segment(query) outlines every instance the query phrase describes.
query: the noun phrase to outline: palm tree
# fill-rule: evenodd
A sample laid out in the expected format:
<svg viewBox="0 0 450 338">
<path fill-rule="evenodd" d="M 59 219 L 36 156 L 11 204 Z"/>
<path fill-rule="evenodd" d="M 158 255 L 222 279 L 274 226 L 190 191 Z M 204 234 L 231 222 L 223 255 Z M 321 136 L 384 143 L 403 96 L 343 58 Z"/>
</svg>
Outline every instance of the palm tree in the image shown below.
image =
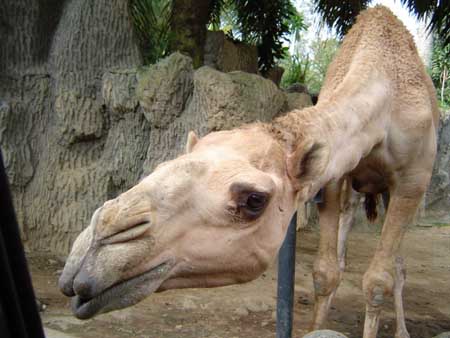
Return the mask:
<svg viewBox="0 0 450 338">
<path fill-rule="evenodd" d="M 316 12 L 320 14 L 324 22 L 330 27 L 334 27 L 341 36 L 345 34 L 354 22 L 357 15 L 363 10 L 369 6 L 371 0 L 351 0 L 347 1 L 335 0 L 313 0 Z M 445 45 L 450 45 L 450 2 L 447 0 L 400 0 L 401 3 L 407 7 L 409 11 L 419 19 L 429 18 L 429 29 L 438 35 Z"/>
<path fill-rule="evenodd" d="M 284 56 L 285 49 L 282 42 L 295 29 L 300 28 L 292 24 L 299 16 L 291 0 L 130 0 L 132 5 L 132 13 L 142 29 L 150 25 L 152 20 L 163 29 L 164 33 L 159 33 L 168 41 L 162 48 L 165 53 L 177 50 L 190 55 L 194 61 L 194 66 L 199 67 L 203 62 L 203 52 L 208 24 L 220 22 L 222 10 L 233 11 L 233 23 L 237 25 L 236 29 L 239 33 L 238 39 L 255 44 L 258 48 L 260 69 L 263 73 L 270 69 L 278 60 Z M 335 28 L 339 35 L 343 36 L 351 26 L 360 12 L 369 6 L 371 0 L 312 0 L 316 11 L 327 25 Z M 419 18 L 430 18 L 429 29 L 435 32 L 446 45 L 450 45 L 450 2 L 446 0 L 399 0 L 414 14 Z M 143 18 L 136 10 L 152 10 L 161 11 L 153 14 L 151 20 Z M 151 41 L 146 43 L 155 46 L 157 42 Z M 169 21 L 169 25 L 161 24 L 163 20 Z M 144 41 L 149 41 L 145 35 L 139 34 L 144 37 Z"/>
</svg>

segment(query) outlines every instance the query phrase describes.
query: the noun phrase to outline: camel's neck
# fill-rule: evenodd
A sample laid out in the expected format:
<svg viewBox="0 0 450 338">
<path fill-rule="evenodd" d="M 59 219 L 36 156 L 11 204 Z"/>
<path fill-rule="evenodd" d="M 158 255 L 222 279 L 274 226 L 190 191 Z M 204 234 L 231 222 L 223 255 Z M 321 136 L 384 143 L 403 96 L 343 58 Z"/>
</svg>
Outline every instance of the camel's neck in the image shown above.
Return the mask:
<svg viewBox="0 0 450 338">
<path fill-rule="evenodd" d="M 317 189 L 312 189 L 312 193 L 331 180 L 340 178 L 355 168 L 362 158 L 368 155 L 373 148 L 385 138 L 390 117 L 390 108 L 391 102 L 388 84 L 380 80 L 374 80 L 372 75 L 372 81 L 365 81 L 360 78 L 353 82 L 349 77 L 336 89 L 332 95 L 324 95 L 325 99 L 320 100 L 316 106 L 300 110 L 295 110 L 275 120 L 273 126 L 283 137 L 289 152 L 306 143 L 316 143 L 326 148 L 327 157 L 325 167 L 320 176 L 316 178 L 314 184 Z"/>
</svg>

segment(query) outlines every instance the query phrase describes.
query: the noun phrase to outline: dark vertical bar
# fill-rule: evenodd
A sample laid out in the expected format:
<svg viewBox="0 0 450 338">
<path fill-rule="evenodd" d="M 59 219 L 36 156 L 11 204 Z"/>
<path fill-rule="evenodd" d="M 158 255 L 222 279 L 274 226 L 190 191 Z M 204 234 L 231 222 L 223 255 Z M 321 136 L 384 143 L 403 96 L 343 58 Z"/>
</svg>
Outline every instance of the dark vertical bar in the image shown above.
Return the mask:
<svg viewBox="0 0 450 338">
<path fill-rule="evenodd" d="M 2 326 L 7 325 L 14 338 L 44 338 L 44 334 L 37 307 L 24 252 L 22 243 L 20 238 L 19 229 L 15 215 L 1 151 L 0 152 L 0 265 L 0 295 L 2 322 Z M 0 336 L 3 337 L 3 332 Z"/>
<path fill-rule="evenodd" d="M 290 222 L 285 239 L 279 252 L 278 273 L 277 302 L 277 314 L 276 337 L 279 338 L 291 338 L 292 334 L 293 310 L 294 293 L 295 271 L 295 260 L 296 238 L 297 214 L 295 213 Z"/>
</svg>

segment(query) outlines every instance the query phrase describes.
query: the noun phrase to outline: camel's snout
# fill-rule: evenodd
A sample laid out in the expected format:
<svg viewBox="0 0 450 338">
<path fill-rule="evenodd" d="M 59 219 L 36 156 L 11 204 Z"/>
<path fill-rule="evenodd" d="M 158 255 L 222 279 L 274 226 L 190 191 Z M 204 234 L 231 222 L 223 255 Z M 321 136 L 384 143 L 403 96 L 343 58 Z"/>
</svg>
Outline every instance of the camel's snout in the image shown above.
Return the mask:
<svg viewBox="0 0 450 338">
<path fill-rule="evenodd" d="M 62 274 L 59 280 L 59 287 L 61 292 L 68 297 L 72 297 L 77 295 L 84 299 L 89 299 L 93 297 L 100 292 L 98 285 L 93 277 L 87 273 L 85 269 L 81 268 L 76 275 L 69 277 L 68 275 L 74 273 L 68 272 Z"/>
<path fill-rule="evenodd" d="M 64 273 L 60 276 L 58 283 L 59 288 L 62 293 L 66 296 L 68 297 L 72 297 L 75 296 L 75 292 L 74 292 L 72 280 L 68 280 Z"/>
<path fill-rule="evenodd" d="M 91 276 L 83 269 L 76 275 L 73 284 L 73 289 L 74 293 L 84 299 L 88 299 L 92 298 L 99 293 L 98 287 L 98 283 L 96 283 L 95 279 Z"/>
</svg>

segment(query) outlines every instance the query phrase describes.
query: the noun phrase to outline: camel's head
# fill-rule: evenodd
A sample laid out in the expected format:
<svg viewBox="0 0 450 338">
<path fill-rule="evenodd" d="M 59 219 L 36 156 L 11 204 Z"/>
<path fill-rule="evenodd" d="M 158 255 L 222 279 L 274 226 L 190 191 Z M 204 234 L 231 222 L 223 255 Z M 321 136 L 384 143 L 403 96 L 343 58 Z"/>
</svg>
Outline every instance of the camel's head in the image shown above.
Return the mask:
<svg viewBox="0 0 450 338">
<path fill-rule="evenodd" d="M 274 258 L 283 240 L 289 220 L 295 209 L 295 191 L 287 173 L 285 149 L 265 131 L 257 126 L 246 128 L 212 133 L 199 140 L 192 132 L 189 137 L 186 154 L 158 166 L 155 171 L 130 190 L 107 202 L 94 213 L 90 225 L 77 237 L 60 280 L 60 287 L 64 294 L 73 297 L 73 311 L 78 318 L 90 318 L 96 314 L 133 305 L 154 291 L 191 287 L 211 287 L 250 281 L 260 275 Z"/>
</svg>

